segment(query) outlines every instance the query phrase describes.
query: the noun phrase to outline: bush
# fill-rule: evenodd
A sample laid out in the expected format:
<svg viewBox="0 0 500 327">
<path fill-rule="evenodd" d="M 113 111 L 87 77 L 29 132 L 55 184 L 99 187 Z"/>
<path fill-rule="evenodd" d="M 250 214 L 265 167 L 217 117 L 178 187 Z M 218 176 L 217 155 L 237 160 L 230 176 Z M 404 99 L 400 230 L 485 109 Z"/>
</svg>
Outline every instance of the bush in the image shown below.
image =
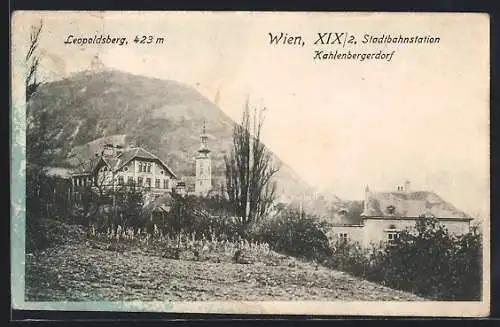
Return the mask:
<svg viewBox="0 0 500 327">
<path fill-rule="evenodd" d="M 410 291 L 427 297 L 443 300 L 479 300 L 481 292 L 481 255 L 480 236 L 469 234 L 457 237 L 449 234 L 445 228 L 435 219 L 420 219 L 416 224 L 417 233 L 403 232 L 400 237 L 393 245 L 386 248 L 385 253 L 385 262 L 383 262 L 387 282 L 393 287 Z"/>
<path fill-rule="evenodd" d="M 359 243 L 353 243 L 338 239 L 331 245 L 332 251 L 332 255 L 326 262 L 329 267 L 344 271 L 347 271 L 357 276 L 364 278 L 370 274 L 371 268 L 369 250 L 363 249 Z"/>
<path fill-rule="evenodd" d="M 355 275 L 398 289 L 411 292 L 427 298 L 439 300 L 480 300 L 482 287 L 482 252 L 480 235 L 468 234 L 457 236 L 450 235 L 444 227 L 440 225 L 436 219 L 425 218 L 418 221 L 416 227 L 416 234 L 405 230 L 395 242 L 386 246 L 374 247 L 368 250 L 362 250 L 357 244 L 337 243 L 333 246 L 333 256 L 328 262 L 330 267 L 346 271 Z"/>
<path fill-rule="evenodd" d="M 185 234 L 193 235 L 197 239 L 240 241 L 244 236 L 242 223 L 231 216 L 231 213 L 221 199 L 202 198 L 194 196 L 189 196 L 185 198 L 174 195 L 174 204 L 167 220 L 163 222 L 162 229 L 172 236 L 184 233 Z"/>
<path fill-rule="evenodd" d="M 27 253 L 45 250 L 47 248 L 63 244 L 82 241 L 85 237 L 85 230 L 80 226 L 67 224 L 54 219 L 36 219 L 34 224 L 27 225 L 27 233 L 29 236 L 26 240 L 26 251 Z"/>
<path fill-rule="evenodd" d="M 328 239 L 323 231 L 324 227 L 318 220 L 311 216 L 307 216 L 295 210 L 286 210 L 278 217 L 274 219 L 261 222 L 252 229 L 249 234 L 252 240 L 268 243 L 273 250 L 294 256 L 321 262 L 331 256 L 331 252 Z"/>
</svg>

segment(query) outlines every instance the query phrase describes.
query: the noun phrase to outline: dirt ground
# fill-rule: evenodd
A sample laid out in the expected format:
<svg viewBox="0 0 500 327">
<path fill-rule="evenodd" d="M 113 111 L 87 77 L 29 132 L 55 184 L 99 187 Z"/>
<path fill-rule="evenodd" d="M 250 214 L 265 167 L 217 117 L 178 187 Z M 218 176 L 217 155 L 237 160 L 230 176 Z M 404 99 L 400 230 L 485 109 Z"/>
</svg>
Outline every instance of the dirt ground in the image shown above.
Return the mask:
<svg viewBox="0 0 500 327">
<path fill-rule="evenodd" d="M 383 286 L 353 277 L 348 274 L 286 257 L 279 262 L 256 262 L 249 264 L 240 264 L 225 262 L 216 263 L 212 262 L 169 259 L 145 253 L 138 249 L 119 252 L 91 247 L 83 243 L 63 245 L 33 254 L 28 254 L 26 258 L 26 301 L 33 301 L 197 301 L 210 300 L 214 301 L 233 300 L 261 301 L 270 300 L 334 300 L 422 301 L 423 299 L 411 294 L 394 290 Z"/>
</svg>

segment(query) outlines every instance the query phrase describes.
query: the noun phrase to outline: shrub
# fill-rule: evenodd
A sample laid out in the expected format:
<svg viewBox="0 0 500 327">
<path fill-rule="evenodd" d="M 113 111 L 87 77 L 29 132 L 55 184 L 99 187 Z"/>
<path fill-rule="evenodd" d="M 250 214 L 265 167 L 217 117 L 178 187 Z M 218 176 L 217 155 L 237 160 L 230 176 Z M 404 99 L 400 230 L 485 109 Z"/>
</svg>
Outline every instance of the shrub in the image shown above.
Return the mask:
<svg viewBox="0 0 500 327">
<path fill-rule="evenodd" d="M 27 230 L 27 234 L 31 236 L 26 239 L 26 253 L 39 251 L 62 244 L 67 244 L 73 242 L 78 242 L 84 239 L 85 235 L 84 229 L 79 226 L 67 224 L 54 219 L 35 219 L 36 225 L 28 225 L 27 228 L 32 228 L 36 227 L 36 230 Z"/>
<path fill-rule="evenodd" d="M 344 271 L 347 271 L 357 276 L 365 278 L 369 273 L 371 267 L 370 264 L 370 257 L 368 249 L 363 249 L 358 242 L 352 243 L 341 239 L 334 241 L 331 245 L 332 251 L 332 255 L 326 262 L 329 267 Z"/>
<path fill-rule="evenodd" d="M 163 224 L 162 229 L 168 232 L 171 236 L 184 233 L 185 234 L 193 235 L 197 240 L 201 239 L 214 240 L 225 240 L 236 241 L 243 239 L 243 231 L 242 224 L 231 216 L 231 212 L 227 209 L 225 203 L 220 203 L 221 199 L 214 200 L 214 199 L 196 197 L 196 196 L 181 197 L 174 194 L 174 204 L 167 220 Z"/>
<path fill-rule="evenodd" d="M 418 221 L 416 225 L 417 233 L 403 232 L 400 237 L 392 246 L 388 246 L 385 251 L 385 262 L 383 262 L 386 281 L 393 287 L 410 291 L 421 295 L 443 300 L 472 300 L 480 298 L 481 286 L 481 249 L 479 236 L 470 234 L 457 237 L 449 234 L 445 228 L 435 219 L 427 218 Z"/>
<path fill-rule="evenodd" d="M 249 234 L 252 240 L 268 243 L 273 250 L 297 257 L 313 260 L 321 262 L 331 256 L 331 251 L 327 237 L 323 231 L 325 227 L 314 217 L 308 216 L 295 210 L 286 210 L 273 220 L 266 220 L 253 227 Z"/>
<path fill-rule="evenodd" d="M 416 223 L 416 234 L 409 231 L 403 231 L 398 239 L 389 245 L 374 246 L 370 249 L 364 251 L 356 244 L 338 242 L 333 245 L 333 256 L 328 262 L 330 267 L 346 271 L 358 276 L 398 289 L 411 292 L 428 298 L 440 300 L 479 300 L 481 296 L 482 252 L 480 235 L 468 234 L 457 236 L 450 235 L 446 229 L 435 219 L 423 218 Z"/>
</svg>

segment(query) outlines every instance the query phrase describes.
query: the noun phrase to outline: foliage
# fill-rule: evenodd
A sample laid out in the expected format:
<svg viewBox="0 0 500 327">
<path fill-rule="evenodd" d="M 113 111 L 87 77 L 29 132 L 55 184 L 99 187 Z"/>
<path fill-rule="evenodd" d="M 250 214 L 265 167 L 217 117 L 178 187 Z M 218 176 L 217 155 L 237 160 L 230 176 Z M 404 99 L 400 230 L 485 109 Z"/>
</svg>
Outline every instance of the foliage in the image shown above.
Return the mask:
<svg viewBox="0 0 500 327">
<path fill-rule="evenodd" d="M 366 251 L 359 243 L 346 241 L 347 240 L 337 239 L 330 245 L 332 250 L 332 256 L 325 261 L 327 265 L 336 269 L 349 272 L 357 276 L 365 278 L 369 272 L 370 264 L 370 259 Z"/>
<path fill-rule="evenodd" d="M 196 239 L 221 240 L 229 240 L 234 241 L 243 239 L 242 226 L 240 221 L 231 216 L 230 205 L 228 201 L 221 197 L 213 198 L 205 198 L 193 196 L 183 196 L 173 193 L 174 202 L 170 213 L 165 221 L 159 223 L 160 229 L 170 235 L 177 235 L 181 233 L 194 234 Z"/>
<path fill-rule="evenodd" d="M 49 218 L 56 220 L 64 220 L 70 215 L 71 205 L 68 191 L 69 187 L 67 180 L 54 176 L 48 176 L 44 169 L 37 165 L 31 164 L 27 164 L 26 171 L 26 250 L 29 251 L 45 248 L 48 241 L 43 233 L 40 233 L 41 225 L 41 220 Z"/>
<path fill-rule="evenodd" d="M 75 220 L 80 221 L 87 227 L 96 229 L 100 231 L 110 229 L 115 232 L 119 228 L 131 228 L 135 231 L 139 228 L 144 228 L 144 222 L 141 222 L 141 213 L 144 197 L 142 191 L 135 184 L 123 185 L 118 185 L 114 187 L 110 187 L 102 182 L 95 181 L 86 185 L 80 189 L 79 193 L 81 197 L 75 201 L 75 205 L 78 210 L 74 218 Z"/>
<path fill-rule="evenodd" d="M 331 255 L 327 237 L 323 231 L 325 227 L 314 217 L 306 215 L 302 212 L 292 209 L 285 210 L 276 218 L 262 221 L 253 228 L 250 233 L 251 239 L 268 243 L 273 250 L 302 258 L 318 261 L 322 261 Z"/>
<path fill-rule="evenodd" d="M 85 231 L 81 226 L 73 225 L 60 220 L 43 218 L 36 221 L 37 228 L 36 230 L 30 239 L 31 242 L 26 242 L 26 253 L 30 253 L 45 250 L 48 248 L 60 245 L 65 245 L 73 243 L 77 243 L 85 240 Z"/>
<path fill-rule="evenodd" d="M 238 251 L 252 262 L 268 262 L 277 260 L 282 257 L 271 251 L 270 246 L 264 243 L 252 242 L 242 239 L 235 241 L 200 238 L 198 234 L 182 232 L 174 236 L 157 233 L 150 234 L 146 233 L 134 234 L 131 230 L 121 229 L 118 234 L 109 231 L 103 232 L 98 232 L 89 236 L 90 244 L 92 247 L 121 252 L 127 250 L 139 250 L 147 254 L 172 259 L 177 259 L 197 261 L 224 262 L 233 262 L 234 254 Z"/>
<path fill-rule="evenodd" d="M 479 300 L 481 296 L 482 262 L 481 236 L 471 233 L 459 236 L 452 235 L 434 218 L 422 218 L 416 224 L 415 232 L 404 230 L 393 243 L 368 249 L 361 249 L 358 245 L 347 243 L 337 242 L 334 247 L 333 258 L 328 261 L 330 267 L 343 270 L 364 278 L 381 283 L 390 287 L 414 293 L 428 298 L 440 300 Z"/>
<path fill-rule="evenodd" d="M 273 166 L 271 161 L 272 157 L 271 153 L 261 141 L 261 132 L 264 120 L 261 110 L 257 116 L 257 109 L 254 110 L 253 116 L 250 116 L 248 102 L 244 110 L 241 123 L 234 126 L 233 133 L 233 147 L 228 156 L 225 156 L 225 165 L 226 189 L 229 200 L 233 207 L 237 217 L 240 219 L 245 228 L 249 228 L 252 223 L 256 223 L 266 215 L 273 204 L 276 196 L 276 184 L 272 181 L 272 177 L 278 172 L 279 168 Z"/>
</svg>

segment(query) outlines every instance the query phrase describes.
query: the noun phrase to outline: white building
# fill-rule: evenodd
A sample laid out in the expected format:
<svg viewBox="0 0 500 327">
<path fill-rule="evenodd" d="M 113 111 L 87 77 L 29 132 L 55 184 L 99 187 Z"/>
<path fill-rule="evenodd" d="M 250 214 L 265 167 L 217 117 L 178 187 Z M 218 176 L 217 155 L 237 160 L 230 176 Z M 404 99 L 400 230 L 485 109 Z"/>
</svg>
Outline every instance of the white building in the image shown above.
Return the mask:
<svg viewBox="0 0 500 327">
<path fill-rule="evenodd" d="M 344 221 L 344 224 L 333 224 L 328 235 L 331 239 L 338 238 L 358 242 L 365 247 L 383 242 L 390 242 L 396 238 L 403 229 L 414 229 L 418 220 L 424 217 L 434 217 L 447 229 L 450 234 L 465 234 L 469 232 L 472 218 L 441 198 L 433 192 L 427 191 L 411 191 L 411 184 L 408 180 L 403 186 L 397 186 L 396 191 L 382 192 L 372 192 L 367 185 L 365 192 L 365 198 L 362 204 L 363 210 L 359 217 L 349 217 L 349 208 L 339 210 L 336 221 Z"/>
<path fill-rule="evenodd" d="M 79 167 L 71 176 L 73 192 L 77 192 L 87 186 L 102 188 L 115 188 L 123 186 L 131 185 L 154 194 L 161 194 L 172 190 L 175 186 L 177 179 L 175 174 L 160 158 L 148 151 L 140 147 L 132 147 L 125 149 L 118 145 L 106 144 L 102 152 L 92 159 L 87 165 Z"/>
<path fill-rule="evenodd" d="M 201 143 L 200 148 L 195 158 L 196 163 L 195 180 L 195 194 L 201 196 L 206 196 L 212 188 L 212 179 L 210 150 L 208 149 L 207 142 L 208 137 L 206 133 L 206 127 L 204 122 L 202 134 L 200 135 Z"/>
</svg>

